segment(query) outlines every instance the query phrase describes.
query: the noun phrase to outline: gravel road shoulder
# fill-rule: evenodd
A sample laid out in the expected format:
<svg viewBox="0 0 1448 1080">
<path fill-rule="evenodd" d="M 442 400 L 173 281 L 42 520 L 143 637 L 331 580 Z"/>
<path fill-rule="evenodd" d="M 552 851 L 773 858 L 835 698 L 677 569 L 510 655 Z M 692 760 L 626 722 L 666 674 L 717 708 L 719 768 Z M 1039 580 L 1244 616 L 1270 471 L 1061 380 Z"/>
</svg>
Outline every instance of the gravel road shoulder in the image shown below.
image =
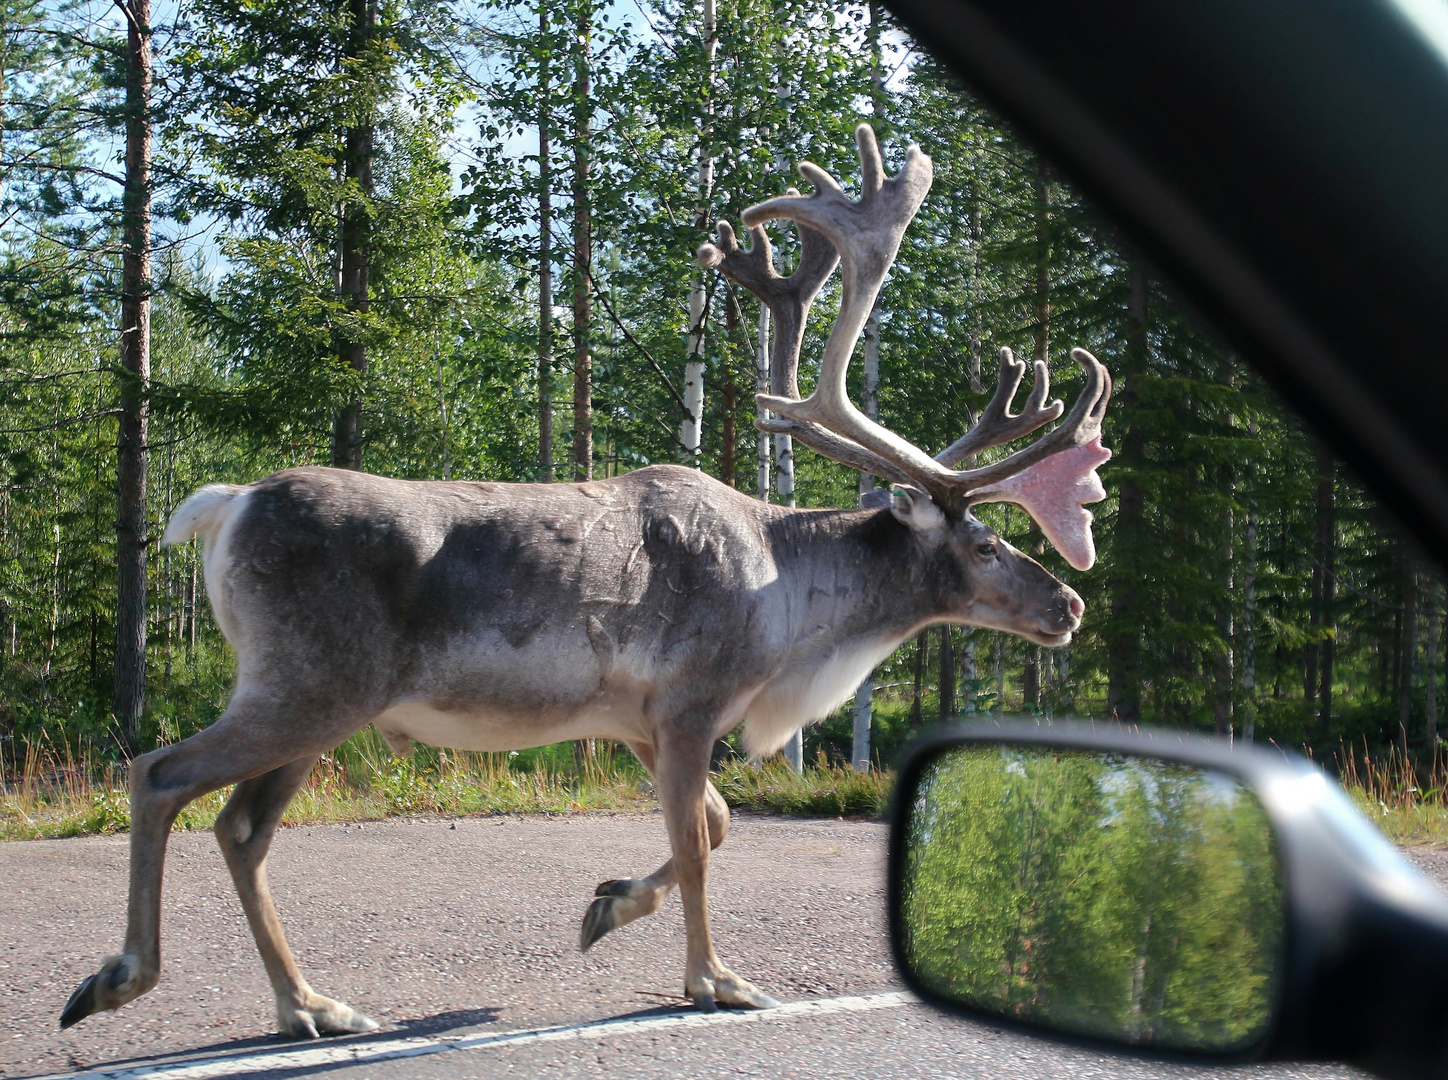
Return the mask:
<svg viewBox="0 0 1448 1080">
<path fill-rule="evenodd" d="M 650 873 L 668 854 L 660 814 L 403 820 L 286 829 L 274 845 L 270 871 L 277 905 L 304 973 L 318 990 L 351 1002 L 385 1024 L 378 1038 L 448 1039 L 667 1012 L 682 982 L 683 923 L 677 898 L 654 915 L 610 935 L 585 956 L 576 949 L 578 926 L 598 880 Z M 127 850 L 126 836 L 0 844 L 0 1078 L 261 1053 L 298 1045 L 276 1040 L 269 989 L 215 842 L 209 833 L 172 835 L 164 898 L 162 981 L 155 991 L 117 1013 L 93 1017 L 66 1033 L 55 1029 L 66 996 L 122 940 Z M 1196 1070 L 1087 1053 L 959 1022 L 917 1005 L 880 1010 L 851 1019 L 774 1022 L 489 1051 L 489 1074 L 572 1076 L 1005 1076 L 1051 1080 L 1062 1073 L 1122 1077 L 1342 1077 L 1359 1075 L 1339 1068 Z M 711 908 L 718 952 L 736 970 L 785 1001 L 820 1000 L 897 990 L 884 928 L 885 827 L 877 822 L 736 815 L 728 840 L 713 858 Z M 377 1080 L 475 1076 L 483 1062 L 464 1052 L 345 1071 Z M 1412 849 L 1407 857 L 1441 885 L 1448 885 L 1448 850 Z"/>
<path fill-rule="evenodd" d="M 579 925 L 599 880 L 651 873 L 668 855 L 662 817 L 657 814 L 393 820 L 346 826 L 303 826 L 280 831 L 268 863 L 276 904 L 305 976 L 320 991 L 347 1001 L 398 1031 L 421 1034 L 529 1027 L 616 1016 L 665 1003 L 683 987 L 683 919 L 676 896 L 652 916 L 616 931 L 583 956 L 576 947 Z M 117 836 L 0 844 L 0 1076 L 34 1075 L 196 1047 L 198 1027 L 215 1043 L 268 1039 L 275 1026 L 270 991 L 215 841 L 209 833 L 176 833 L 171 837 L 164 890 L 162 981 L 154 991 L 113 1015 L 93 1017 L 67 1032 L 56 1031 L 56 1018 L 70 991 L 122 941 L 128 838 Z M 710 900 L 717 949 L 727 965 L 782 999 L 862 993 L 896 987 L 883 929 L 885 827 L 878 822 L 735 816 L 727 842 L 713 855 Z"/>
</svg>

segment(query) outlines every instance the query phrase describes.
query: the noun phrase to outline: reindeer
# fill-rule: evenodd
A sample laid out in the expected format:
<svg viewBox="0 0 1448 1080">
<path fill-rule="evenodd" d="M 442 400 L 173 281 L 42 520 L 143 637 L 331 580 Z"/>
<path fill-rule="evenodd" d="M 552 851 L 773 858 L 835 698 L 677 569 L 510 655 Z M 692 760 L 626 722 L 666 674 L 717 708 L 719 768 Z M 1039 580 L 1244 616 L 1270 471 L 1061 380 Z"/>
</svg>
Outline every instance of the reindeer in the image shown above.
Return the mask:
<svg viewBox="0 0 1448 1080">
<path fill-rule="evenodd" d="M 214 829 L 275 994 L 280 1031 L 294 1038 L 374 1030 L 374 1020 L 311 989 L 290 953 L 268 891 L 265 857 L 284 809 L 322 754 L 371 722 L 398 754 L 420 743 L 494 752 L 590 736 L 624 741 L 655 779 L 673 856 L 649 877 L 602 882 L 582 922 L 581 948 L 655 910 L 677 884 L 686 919 L 685 992 L 697 1007 L 767 1008 L 778 1003 L 722 964 L 711 943 L 705 887 L 710 851 L 725 840 L 730 811 L 707 775 L 714 741 L 743 722 L 746 749 L 763 756 L 847 699 L 864 674 L 920 629 L 939 622 L 997 628 L 1049 647 L 1069 643 L 1085 609 L 1079 595 L 970 514 L 973 504 L 993 500 L 1025 505 L 1074 566 L 1091 565 L 1090 515 L 1080 505 L 1105 496 L 1093 468 L 1110 455 L 1099 440 L 1111 379 L 1091 354 L 1076 349 L 1086 386 L 1066 421 L 1031 445 L 992 463 L 957 472 L 955 464 L 1062 417 L 1041 361 L 1024 411 L 1009 413 L 1025 367 L 1004 351 L 995 398 L 965 437 L 934 458 L 857 412 L 844 394 L 850 352 L 933 174 L 930 159 L 912 145 L 899 175 L 886 180 L 872 130 L 857 130 L 864 190 L 856 203 L 819 167 L 800 166 L 816 194 L 778 197 L 745 211 L 753 246 L 742 252 L 726 223 L 698 256 L 762 297 L 777 321 L 769 430 L 787 432 L 830 457 L 895 482 L 884 506 L 853 510 L 796 510 L 756 501 L 692 469 L 658 465 L 608 480 L 552 485 L 403 481 L 326 468 L 289 469 L 247 486 L 208 485 L 187 500 L 168 524 L 166 544 L 201 534 L 209 603 L 237 658 L 237 683 L 225 714 L 206 730 L 132 761 L 129 907 L 124 945 L 69 998 L 60 1026 L 127 1004 L 158 982 L 161 877 L 169 828 L 187 801 L 235 783 Z M 839 255 L 844 293 L 813 395 L 800 399 L 796 374 L 804 317 Z M 792 218 L 802 233 L 801 263 L 788 279 L 773 272 L 763 221 Z"/>
</svg>

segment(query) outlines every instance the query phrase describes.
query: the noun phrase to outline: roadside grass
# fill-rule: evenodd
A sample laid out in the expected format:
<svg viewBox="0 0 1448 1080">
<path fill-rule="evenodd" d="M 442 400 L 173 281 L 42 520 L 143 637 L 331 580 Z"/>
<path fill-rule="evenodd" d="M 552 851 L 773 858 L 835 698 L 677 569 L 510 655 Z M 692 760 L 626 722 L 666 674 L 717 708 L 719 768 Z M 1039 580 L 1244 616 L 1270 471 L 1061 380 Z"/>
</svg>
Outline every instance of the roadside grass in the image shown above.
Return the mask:
<svg viewBox="0 0 1448 1080">
<path fill-rule="evenodd" d="M 713 777 L 715 785 L 731 807 L 800 816 L 884 816 L 894 780 L 893 773 L 875 770 L 860 772 L 848 766 L 830 763 L 822 751 L 816 763 L 797 774 L 778 758 L 756 765 L 739 760 L 723 763 Z"/>
<path fill-rule="evenodd" d="M 339 823 L 424 814 L 448 816 L 585 812 L 646 813 L 657 807 L 650 778 L 627 749 L 600 741 L 593 755 L 576 762 L 573 744 L 560 744 L 514 753 L 452 753 L 418 745 L 408 758 L 394 757 L 374 730 L 366 729 L 320 760 L 283 817 L 284 824 Z M 0 785 L 0 841 L 112 833 L 129 829 L 129 798 L 124 770 L 43 748 L 31 748 L 16 777 Z M 1342 745 L 1330 763 L 1353 802 L 1395 843 L 1410 846 L 1448 846 L 1448 754 L 1436 751 L 1431 760 L 1406 758 L 1395 747 L 1383 756 Z M 712 778 L 731 808 L 799 816 L 883 816 L 895 778 L 887 771 L 861 772 L 829 761 L 822 750 L 815 763 L 796 775 L 778 757 L 759 764 L 737 759 L 721 763 Z M 224 789 L 189 804 L 177 819 L 177 829 L 210 829 L 229 792 Z"/>
<path fill-rule="evenodd" d="M 510 813 L 649 812 L 657 806 L 649 776 L 626 749 L 601 741 L 592 756 L 576 762 L 572 743 L 513 753 L 450 752 L 419 746 L 406 759 L 393 756 L 376 732 L 368 728 L 319 760 L 307 783 L 288 807 L 283 824 L 340 823 L 419 814 L 453 816 Z M 0 841 L 112 833 L 129 829 L 129 798 L 124 767 L 105 767 L 58 752 L 30 749 L 16 778 L 0 787 Z M 892 776 L 878 772 L 862 774 L 843 766 L 831 766 L 821 754 L 819 763 L 796 775 L 780 761 L 754 765 L 739 761 L 725 762 L 713 778 L 732 808 L 807 816 L 878 816 L 885 812 Z M 190 803 L 177 818 L 176 829 L 212 828 L 230 790 L 225 789 Z"/>
<path fill-rule="evenodd" d="M 1363 812 L 1395 843 L 1406 846 L 1448 846 L 1448 759 L 1442 746 L 1436 747 L 1430 760 L 1412 761 L 1395 746 L 1384 756 L 1373 757 L 1364 749 L 1352 749 L 1343 744 L 1333 755 L 1339 779 L 1348 794 Z"/>
</svg>

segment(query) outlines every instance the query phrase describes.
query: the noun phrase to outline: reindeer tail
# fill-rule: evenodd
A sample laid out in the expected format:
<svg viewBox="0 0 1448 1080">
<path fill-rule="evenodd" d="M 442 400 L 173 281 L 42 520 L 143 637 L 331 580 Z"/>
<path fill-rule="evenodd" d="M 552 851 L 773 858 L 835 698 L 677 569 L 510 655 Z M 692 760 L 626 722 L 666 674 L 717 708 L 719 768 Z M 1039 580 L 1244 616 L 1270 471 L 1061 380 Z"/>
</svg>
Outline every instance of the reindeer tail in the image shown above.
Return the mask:
<svg viewBox="0 0 1448 1080">
<path fill-rule="evenodd" d="M 201 488 L 188 498 L 172 515 L 161 541 L 163 547 L 185 542 L 198 533 L 209 539 L 229 519 L 233 501 L 248 490 L 244 485 L 212 484 Z"/>
</svg>

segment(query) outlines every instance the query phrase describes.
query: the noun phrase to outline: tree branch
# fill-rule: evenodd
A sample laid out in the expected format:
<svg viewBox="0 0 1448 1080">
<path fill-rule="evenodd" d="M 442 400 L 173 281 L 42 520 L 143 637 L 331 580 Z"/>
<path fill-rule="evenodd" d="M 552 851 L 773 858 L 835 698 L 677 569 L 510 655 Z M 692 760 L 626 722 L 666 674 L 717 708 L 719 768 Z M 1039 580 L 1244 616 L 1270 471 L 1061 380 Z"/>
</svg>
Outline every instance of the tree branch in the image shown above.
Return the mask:
<svg viewBox="0 0 1448 1080">
<path fill-rule="evenodd" d="M 626 339 L 650 364 L 679 409 L 682 415 L 687 415 L 688 410 L 681 395 L 674 387 L 661 366 L 651 354 L 632 334 L 619 318 L 589 268 L 585 272 L 596 296 L 608 313 L 612 321 Z"/>
</svg>

